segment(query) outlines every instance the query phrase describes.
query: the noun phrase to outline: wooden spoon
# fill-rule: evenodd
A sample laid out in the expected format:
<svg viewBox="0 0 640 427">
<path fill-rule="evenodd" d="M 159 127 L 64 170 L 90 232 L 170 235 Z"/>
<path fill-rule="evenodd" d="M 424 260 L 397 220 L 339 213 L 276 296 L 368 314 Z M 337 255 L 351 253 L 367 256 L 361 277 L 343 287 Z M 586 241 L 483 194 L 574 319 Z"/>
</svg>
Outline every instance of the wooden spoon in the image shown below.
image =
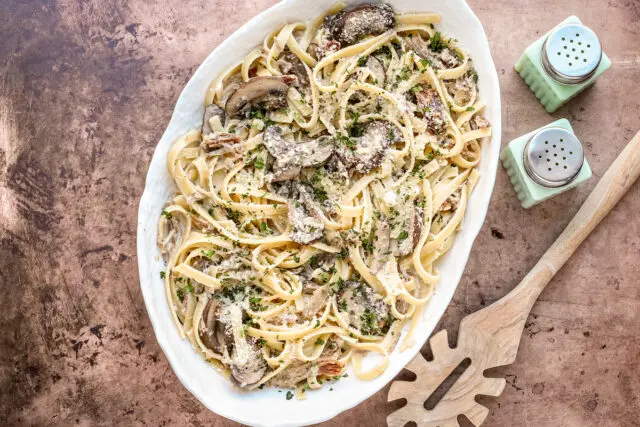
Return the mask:
<svg viewBox="0 0 640 427">
<path fill-rule="evenodd" d="M 638 132 L 610 167 L 572 220 L 563 232 L 519 285 L 503 298 L 491 305 L 466 317 L 461 321 L 457 346 L 453 349 L 449 347 L 446 329 L 440 331 L 429 340 L 435 360 L 428 362 L 419 354 L 405 367 L 416 374 L 417 378 L 414 382 L 397 381 L 392 384 L 388 397 L 389 401 L 406 398 L 408 404 L 386 417 L 390 427 L 400 427 L 413 420 L 419 426 L 439 427 L 458 426 L 457 416 L 462 413 L 477 426 L 483 424 L 490 410 L 475 401 L 475 395 L 499 396 L 503 392 L 506 382 L 504 378 L 488 378 L 483 375 L 484 371 L 490 368 L 512 364 L 515 360 L 524 326 L 531 308 L 544 288 L 580 245 L 628 190 L 640 175 L 640 132 Z M 472 362 L 432 410 L 425 410 L 424 403 L 461 362 L 468 357 Z"/>
</svg>

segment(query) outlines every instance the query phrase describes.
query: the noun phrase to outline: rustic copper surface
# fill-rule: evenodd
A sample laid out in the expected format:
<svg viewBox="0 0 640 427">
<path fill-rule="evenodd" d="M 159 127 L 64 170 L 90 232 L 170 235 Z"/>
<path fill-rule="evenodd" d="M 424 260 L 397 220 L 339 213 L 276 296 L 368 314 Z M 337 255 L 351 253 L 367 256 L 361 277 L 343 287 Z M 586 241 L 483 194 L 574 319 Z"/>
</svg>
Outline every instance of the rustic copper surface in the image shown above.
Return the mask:
<svg viewBox="0 0 640 427">
<path fill-rule="evenodd" d="M 235 425 L 206 410 L 176 379 L 154 338 L 138 284 L 135 245 L 137 207 L 150 157 L 169 119 L 178 94 L 196 67 L 219 41 L 276 0 L 201 0 L 190 2 L 156 2 L 145 0 L 40 1 L 0 0 L 0 12 L 0 303 L 0 411 L 5 425 Z M 525 212 L 520 206 L 501 168 L 486 223 L 475 245 L 463 279 L 441 325 L 454 330 L 461 317 L 503 296 L 513 287 L 561 231 L 624 144 L 640 127 L 640 3 L 636 0 L 584 1 L 541 0 L 528 2 L 470 0 L 487 31 L 502 85 L 504 142 L 557 118 L 568 117 L 584 144 L 595 178 L 579 188 Z M 640 426 L 640 286 L 640 185 L 635 186 L 551 283 L 532 312 L 516 364 L 498 370 L 510 383 L 500 399 L 485 399 L 492 412 L 486 426 Z M 597 32 L 614 65 L 595 85 L 554 115 L 547 115 L 511 67 L 526 45 L 573 12 Z M 386 414 L 398 404 L 386 404 L 386 389 L 325 425 L 384 426 Z"/>
</svg>

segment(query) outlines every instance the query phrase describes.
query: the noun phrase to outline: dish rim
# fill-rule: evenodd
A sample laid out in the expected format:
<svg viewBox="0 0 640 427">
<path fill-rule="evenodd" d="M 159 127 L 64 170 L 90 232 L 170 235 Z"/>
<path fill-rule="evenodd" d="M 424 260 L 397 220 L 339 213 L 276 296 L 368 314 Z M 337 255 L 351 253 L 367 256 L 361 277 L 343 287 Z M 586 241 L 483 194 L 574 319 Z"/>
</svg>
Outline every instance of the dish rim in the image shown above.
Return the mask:
<svg viewBox="0 0 640 427">
<path fill-rule="evenodd" d="M 176 121 L 183 119 L 182 114 L 178 107 L 185 101 L 185 97 L 194 81 L 203 71 L 203 65 L 220 54 L 227 46 L 232 44 L 244 29 L 255 27 L 260 21 L 284 8 L 305 0 L 282 0 L 255 16 L 237 29 L 210 52 L 193 74 L 183 89 L 177 101 L 168 126 L 155 149 L 147 173 L 144 190 L 139 202 L 137 230 L 137 249 L 140 284 L 149 318 L 156 338 L 172 369 L 184 387 L 208 409 L 216 414 L 237 422 L 254 425 L 287 427 L 301 425 L 296 422 L 259 420 L 256 416 L 239 416 L 233 411 L 221 406 L 213 408 L 194 389 L 190 384 L 191 378 L 185 371 L 174 353 L 170 351 L 171 341 L 157 332 L 161 329 L 158 315 L 153 306 L 153 297 L 151 293 L 150 276 L 144 275 L 151 272 L 154 264 L 141 254 L 146 250 L 143 243 L 146 233 L 157 233 L 155 228 L 151 231 L 144 229 L 145 215 L 145 207 L 149 204 L 155 190 L 151 177 L 154 167 L 160 160 L 160 143 L 167 135 Z M 463 267 L 455 277 L 455 285 L 445 304 L 435 305 L 430 313 L 440 320 L 448 307 L 454 295 L 469 258 L 473 244 L 484 223 L 495 184 L 495 179 L 499 162 L 496 158 L 495 167 L 489 167 L 489 173 L 482 173 L 481 180 L 488 183 L 488 193 L 487 198 L 474 213 L 475 222 L 464 226 L 469 228 L 469 242 L 459 258 Z M 490 86 L 495 90 L 493 94 L 497 101 L 493 107 L 498 120 L 491 123 L 494 133 L 491 139 L 492 149 L 499 153 L 501 134 L 501 117 L 500 88 L 497 73 L 490 49 L 488 40 L 482 24 L 465 0 L 451 0 L 447 2 L 464 9 L 464 13 L 472 19 L 484 38 L 479 42 L 486 51 L 485 55 L 493 72 L 483 75 L 483 79 L 491 79 Z M 316 424 L 330 419 L 358 405 L 375 394 L 391 381 L 407 364 L 401 364 L 392 378 L 378 385 L 372 386 L 365 397 L 355 399 L 337 408 L 332 412 L 324 412 L 309 417 L 304 424 Z M 420 350 L 435 330 L 435 326 L 423 340 L 419 339 L 404 353 L 411 354 L 410 361 Z M 366 3 L 366 1 L 345 1 L 349 4 Z M 393 361 L 387 369 L 391 371 Z M 395 0 L 386 1 L 393 5 Z M 398 353 L 397 349 L 392 353 Z"/>
</svg>

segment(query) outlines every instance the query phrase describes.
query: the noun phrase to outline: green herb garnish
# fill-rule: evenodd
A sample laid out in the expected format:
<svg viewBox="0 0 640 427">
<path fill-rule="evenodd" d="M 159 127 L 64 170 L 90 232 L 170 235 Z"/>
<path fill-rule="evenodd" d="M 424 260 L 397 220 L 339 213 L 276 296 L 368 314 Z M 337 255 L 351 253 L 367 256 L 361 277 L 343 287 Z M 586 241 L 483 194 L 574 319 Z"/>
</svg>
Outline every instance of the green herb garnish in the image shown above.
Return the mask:
<svg viewBox="0 0 640 427">
<path fill-rule="evenodd" d="M 441 34 L 440 32 L 436 32 L 430 39 L 429 47 L 434 51 L 437 52 L 441 52 L 444 48 L 448 47 L 448 44 L 446 40 L 442 39 Z"/>
<path fill-rule="evenodd" d="M 257 169 L 263 169 L 265 165 L 263 158 L 261 156 L 257 156 L 254 161 L 254 167 Z"/>
</svg>

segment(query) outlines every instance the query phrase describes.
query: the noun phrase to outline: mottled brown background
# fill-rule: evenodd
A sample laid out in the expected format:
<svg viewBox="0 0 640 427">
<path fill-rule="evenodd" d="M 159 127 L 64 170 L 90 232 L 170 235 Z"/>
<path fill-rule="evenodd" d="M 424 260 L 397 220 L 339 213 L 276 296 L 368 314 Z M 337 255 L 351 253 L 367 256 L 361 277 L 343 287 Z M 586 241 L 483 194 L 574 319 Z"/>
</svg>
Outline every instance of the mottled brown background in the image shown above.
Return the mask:
<svg viewBox="0 0 640 427">
<path fill-rule="evenodd" d="M 33 0 L 0 0 L 0 403 L 0 412 L 6 425 L 234 425 L 206 410 L 176 379 L 155 340 L 138 285 L 135 238 L 137 207 L 150 157 L 170 117 L 177 96 L 197 66 L 216 45 L 254 15 L 276 0 L 201 0 L 188 2 Z M 501 167 L 484 228 L 477 239 L 463 279 L 441 325 L 455 330 L 461 317 L 497 300 L 513 287 L 561 231 L 628 139 L 640 128 L 640 0 L 494 1 L 470 0 L 487 31 L 502 85 L 504 142 L 555 119 L 567 116 L 586 145 L 586 153 L 594 171 L 594 179 L 577 189 L 528 211 L 521 209 Z M 510 383 L 500 399 L 485 399 L 492 412 L 486 426 L 640 426 L 640 316 L 640 185 L 636 185 L 549 285 L 530 316 L 516 364 L 499 370 Z M 551 117 L 546 114 L 511 67 L 522 50 L 536 37 L 573 12 L 598 32 L 614 66 L 593 87 Z M 386 389 L 325 425 L 385 425 L 385 416 L 395 405 L 386 403 Z"/>
</svg>

